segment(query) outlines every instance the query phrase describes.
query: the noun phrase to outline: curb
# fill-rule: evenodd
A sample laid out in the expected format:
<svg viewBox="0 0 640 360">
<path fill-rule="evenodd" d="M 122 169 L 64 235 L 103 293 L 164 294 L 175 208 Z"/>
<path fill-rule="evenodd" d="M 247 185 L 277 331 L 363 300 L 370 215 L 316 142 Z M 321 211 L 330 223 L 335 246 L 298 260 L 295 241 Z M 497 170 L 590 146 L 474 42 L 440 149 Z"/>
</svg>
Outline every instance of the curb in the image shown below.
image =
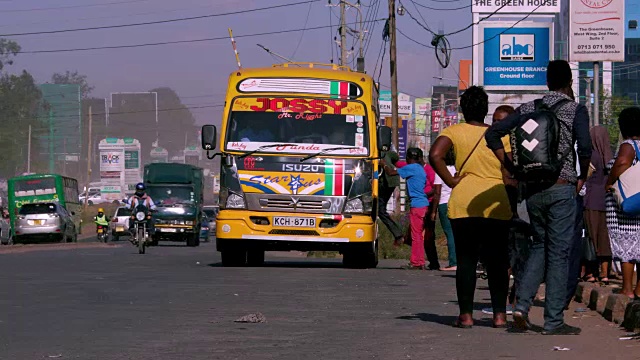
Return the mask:
<svg viewBox="0 0 640 360">
<path fill-rule="evenodd" d="M 629 332 L 640 330 L 640 303 L 633 302 L 626 296 L 622 294 L 614 294 L 613 289 L 586 282 L 580 282 L 577 287 L 574 301 L 585 304 L 589 309 L 597 311 L 600 314 L 607 320 L 621 325 Z"/>
</svg>

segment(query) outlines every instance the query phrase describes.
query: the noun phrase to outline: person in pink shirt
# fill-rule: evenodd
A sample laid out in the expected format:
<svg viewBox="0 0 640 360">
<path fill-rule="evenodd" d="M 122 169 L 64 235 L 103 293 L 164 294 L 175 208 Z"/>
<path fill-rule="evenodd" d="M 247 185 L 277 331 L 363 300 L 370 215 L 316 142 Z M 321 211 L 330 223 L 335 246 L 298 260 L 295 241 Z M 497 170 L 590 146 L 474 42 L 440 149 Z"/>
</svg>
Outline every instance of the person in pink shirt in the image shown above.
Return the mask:
<svg viewBox="0 0 640 360">
<path fill-rule="evenodd" d="M 437 250 L 435 242 L 435 222 L 432 218 L 432 212 L 436 211 L 437 205 L 433 202 L 435 193 L 435 189 L 434 189 L 436 174 L 434 169 L 429 164 L 424 161 L 424 154 L 421 149 L 419 152 L 420 164 L 423 166 L 427 179 L 424 190 L 430 204 L 424 219 L 424 247 L 429 264 L 427 268 L 430 270 L 440 270 L 440 267 Z M 400 161 L 395 165 L 399 168 L 406 165 L 405 161 Z"/>
</svg>

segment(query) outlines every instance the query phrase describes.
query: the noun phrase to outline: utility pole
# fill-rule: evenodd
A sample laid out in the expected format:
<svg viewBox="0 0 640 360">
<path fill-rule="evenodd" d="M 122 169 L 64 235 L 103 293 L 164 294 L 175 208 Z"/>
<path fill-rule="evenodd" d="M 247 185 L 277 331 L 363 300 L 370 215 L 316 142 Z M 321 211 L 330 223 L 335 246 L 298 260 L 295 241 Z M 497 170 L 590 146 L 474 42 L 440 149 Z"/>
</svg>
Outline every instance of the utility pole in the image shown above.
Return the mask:
<svg viewBox="0 0 640 360">
<path fill-rule="evenodd" d="M 592 79 L 586 76 L 585 80 L 587 84 L 586 89 L 586 104 L 585 104 L 587 108 L 589 117 L 591 124 L 593 124 L 593 117 L 591 101 L 591 83 Z"/>
<path fill-rule="evenodd" d="M 91 178 L 91 161 L 92 151 L 91 153 L 92 147 L 92 108 L 90 105 L 88 111 L 89 118 L 88 131 L 88 143 L 87 166 L 87 177 L 85 190 L 84 209 L 86 210 L 88 203 L 88 193 L 89 185 Z"/>
<path fill-rule="evenodd" d="M 445 97 L 444 93 L 441 93 L 440 96 L 440 108 L 439 127 L 439 134 L 441 134 L 443 130 L 445 109 Z"/>
<path fill-rule="evenodd" d="M 28 130 L 28 141 L 27 158 L 28 156 L 27 163 L 27 173 L 31 173 L 31 155 L 32 127 L 33 126 L 29 125 Z"/>
<path fill-rule="evenodd" d="M 63 151 L 64 155 L 63 168 L 63 175 L 66 176 L 66 164 L 67 148 L 66 143 L 67 145 L 67 141 L 66 136 L 63 140 Z"/>
<path fill-rule="evenodd" d="M 345 66 L 347 65 L 347 54 L 348 48 L 347 50 L 346 31 L 346 3 L 341 0 L 340 3 L 340 48 L 341 52 L 340 57 L 340 65 Z"/>
<path fill-rule="evenodd" d="M 594 109 L 593 122 L 593 126 L 599 126 L 599 118 L 600 108 L 599 103 L 600 103 L 599 99 L 600 91 L 600 66 L 599 62 L 594 62 L 593 73 L 594 71 Z"/>
<path fill-rule="evenodd" d="M 54 171 L 54 150 L 53 137 L 54 139 L 53 132 L 53 112 L 50 108 L 48 114 L 49 136 L 49 173 L 53 173 Z"/>
<path fill-rule="evenodd" d="M 391 83 L 392 131 L 392 142 L 396 149 L 399 150 L 398 146 L 398 99 L 397 76 L 396 47 L 396 28 L 395 5 L 395 0 L 389 0 L 389 28 L 390 50 L 390 77 Z"/>
</svg>

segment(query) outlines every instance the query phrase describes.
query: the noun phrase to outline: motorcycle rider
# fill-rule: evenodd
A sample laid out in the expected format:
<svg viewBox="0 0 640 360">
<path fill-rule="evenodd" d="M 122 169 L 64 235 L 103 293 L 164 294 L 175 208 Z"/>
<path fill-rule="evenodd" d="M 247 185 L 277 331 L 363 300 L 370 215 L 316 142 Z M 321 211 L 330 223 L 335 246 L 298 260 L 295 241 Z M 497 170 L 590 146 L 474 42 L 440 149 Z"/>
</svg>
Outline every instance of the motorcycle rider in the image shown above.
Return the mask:
<svg viewBox="0 0 640 360">
<path fill-rule="evenodd" d="M 142 183 L 138 183 L 136 186 L 136 190 L 134 194 L 127 201 L 127 205 L 133 212 L 142 200 L 144 206 L 151 210 L 155 210 L 156 206 L 152 199 L 146 192 L 146 186 Z M 129 222 L 129 230 L 133 235 L 134 229 L 134 221 L 132 216 Z M 153 234 L 153 221 L 149 221 L 147 224 L 149 230 L 149 234 Z"/>
<path fill-rule="evenodd" d="M 96 233 L 98 228 L 100 225 L 104 228 L 103 232 L 107 234 L 107 230 L 109 223 L 110 219 L 104 214 L 104 209 L 99 207 L 97 216 L 94 217 L 94 221 L 97 226 L 96 227 Z"/>
</svg>

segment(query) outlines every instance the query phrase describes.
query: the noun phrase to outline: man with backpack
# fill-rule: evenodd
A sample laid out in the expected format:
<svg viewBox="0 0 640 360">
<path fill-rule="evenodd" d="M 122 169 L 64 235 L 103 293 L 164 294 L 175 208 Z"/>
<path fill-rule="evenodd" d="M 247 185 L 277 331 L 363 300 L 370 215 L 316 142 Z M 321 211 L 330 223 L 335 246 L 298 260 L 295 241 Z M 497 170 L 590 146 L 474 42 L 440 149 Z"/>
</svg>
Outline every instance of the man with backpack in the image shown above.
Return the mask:
<svg viewBox="0 0 640 360">
<path fill-rule="evenodd" d="M 520 330 L 531 329 L 528 313 L 538 289 L 544 279 L 546 285 L 543 335 L 578 335 L 581 329 L 567 325 L 564 321 L 563 315 L 567 293 L 567 274 L 570 252 L 574 237 L 576 210 L 576 196 L 584 184 L 592 152 L 589 130 L 589 119 L 586 107 L 575 103 L 572 88 L 572 72 L 568 62 L 561 60 L 550 61 L 547 68 L 547 84 L 550 92 L 541 99 L 523 105 L 503 121 L 492 125 L 485 135 L 488 146 L 509 172 L 526 185 L 526 201 L 534 237 L 517 294 L 517 303 L 513 314 L 515 325 Z M 501 138 L 511 134 L 512 159 L 506 157 Z M 576 160 L 580 166 L 580 178 L 576 171 Z M 578 159 L 573 150 L 576 142 Z"/>
</svg>

